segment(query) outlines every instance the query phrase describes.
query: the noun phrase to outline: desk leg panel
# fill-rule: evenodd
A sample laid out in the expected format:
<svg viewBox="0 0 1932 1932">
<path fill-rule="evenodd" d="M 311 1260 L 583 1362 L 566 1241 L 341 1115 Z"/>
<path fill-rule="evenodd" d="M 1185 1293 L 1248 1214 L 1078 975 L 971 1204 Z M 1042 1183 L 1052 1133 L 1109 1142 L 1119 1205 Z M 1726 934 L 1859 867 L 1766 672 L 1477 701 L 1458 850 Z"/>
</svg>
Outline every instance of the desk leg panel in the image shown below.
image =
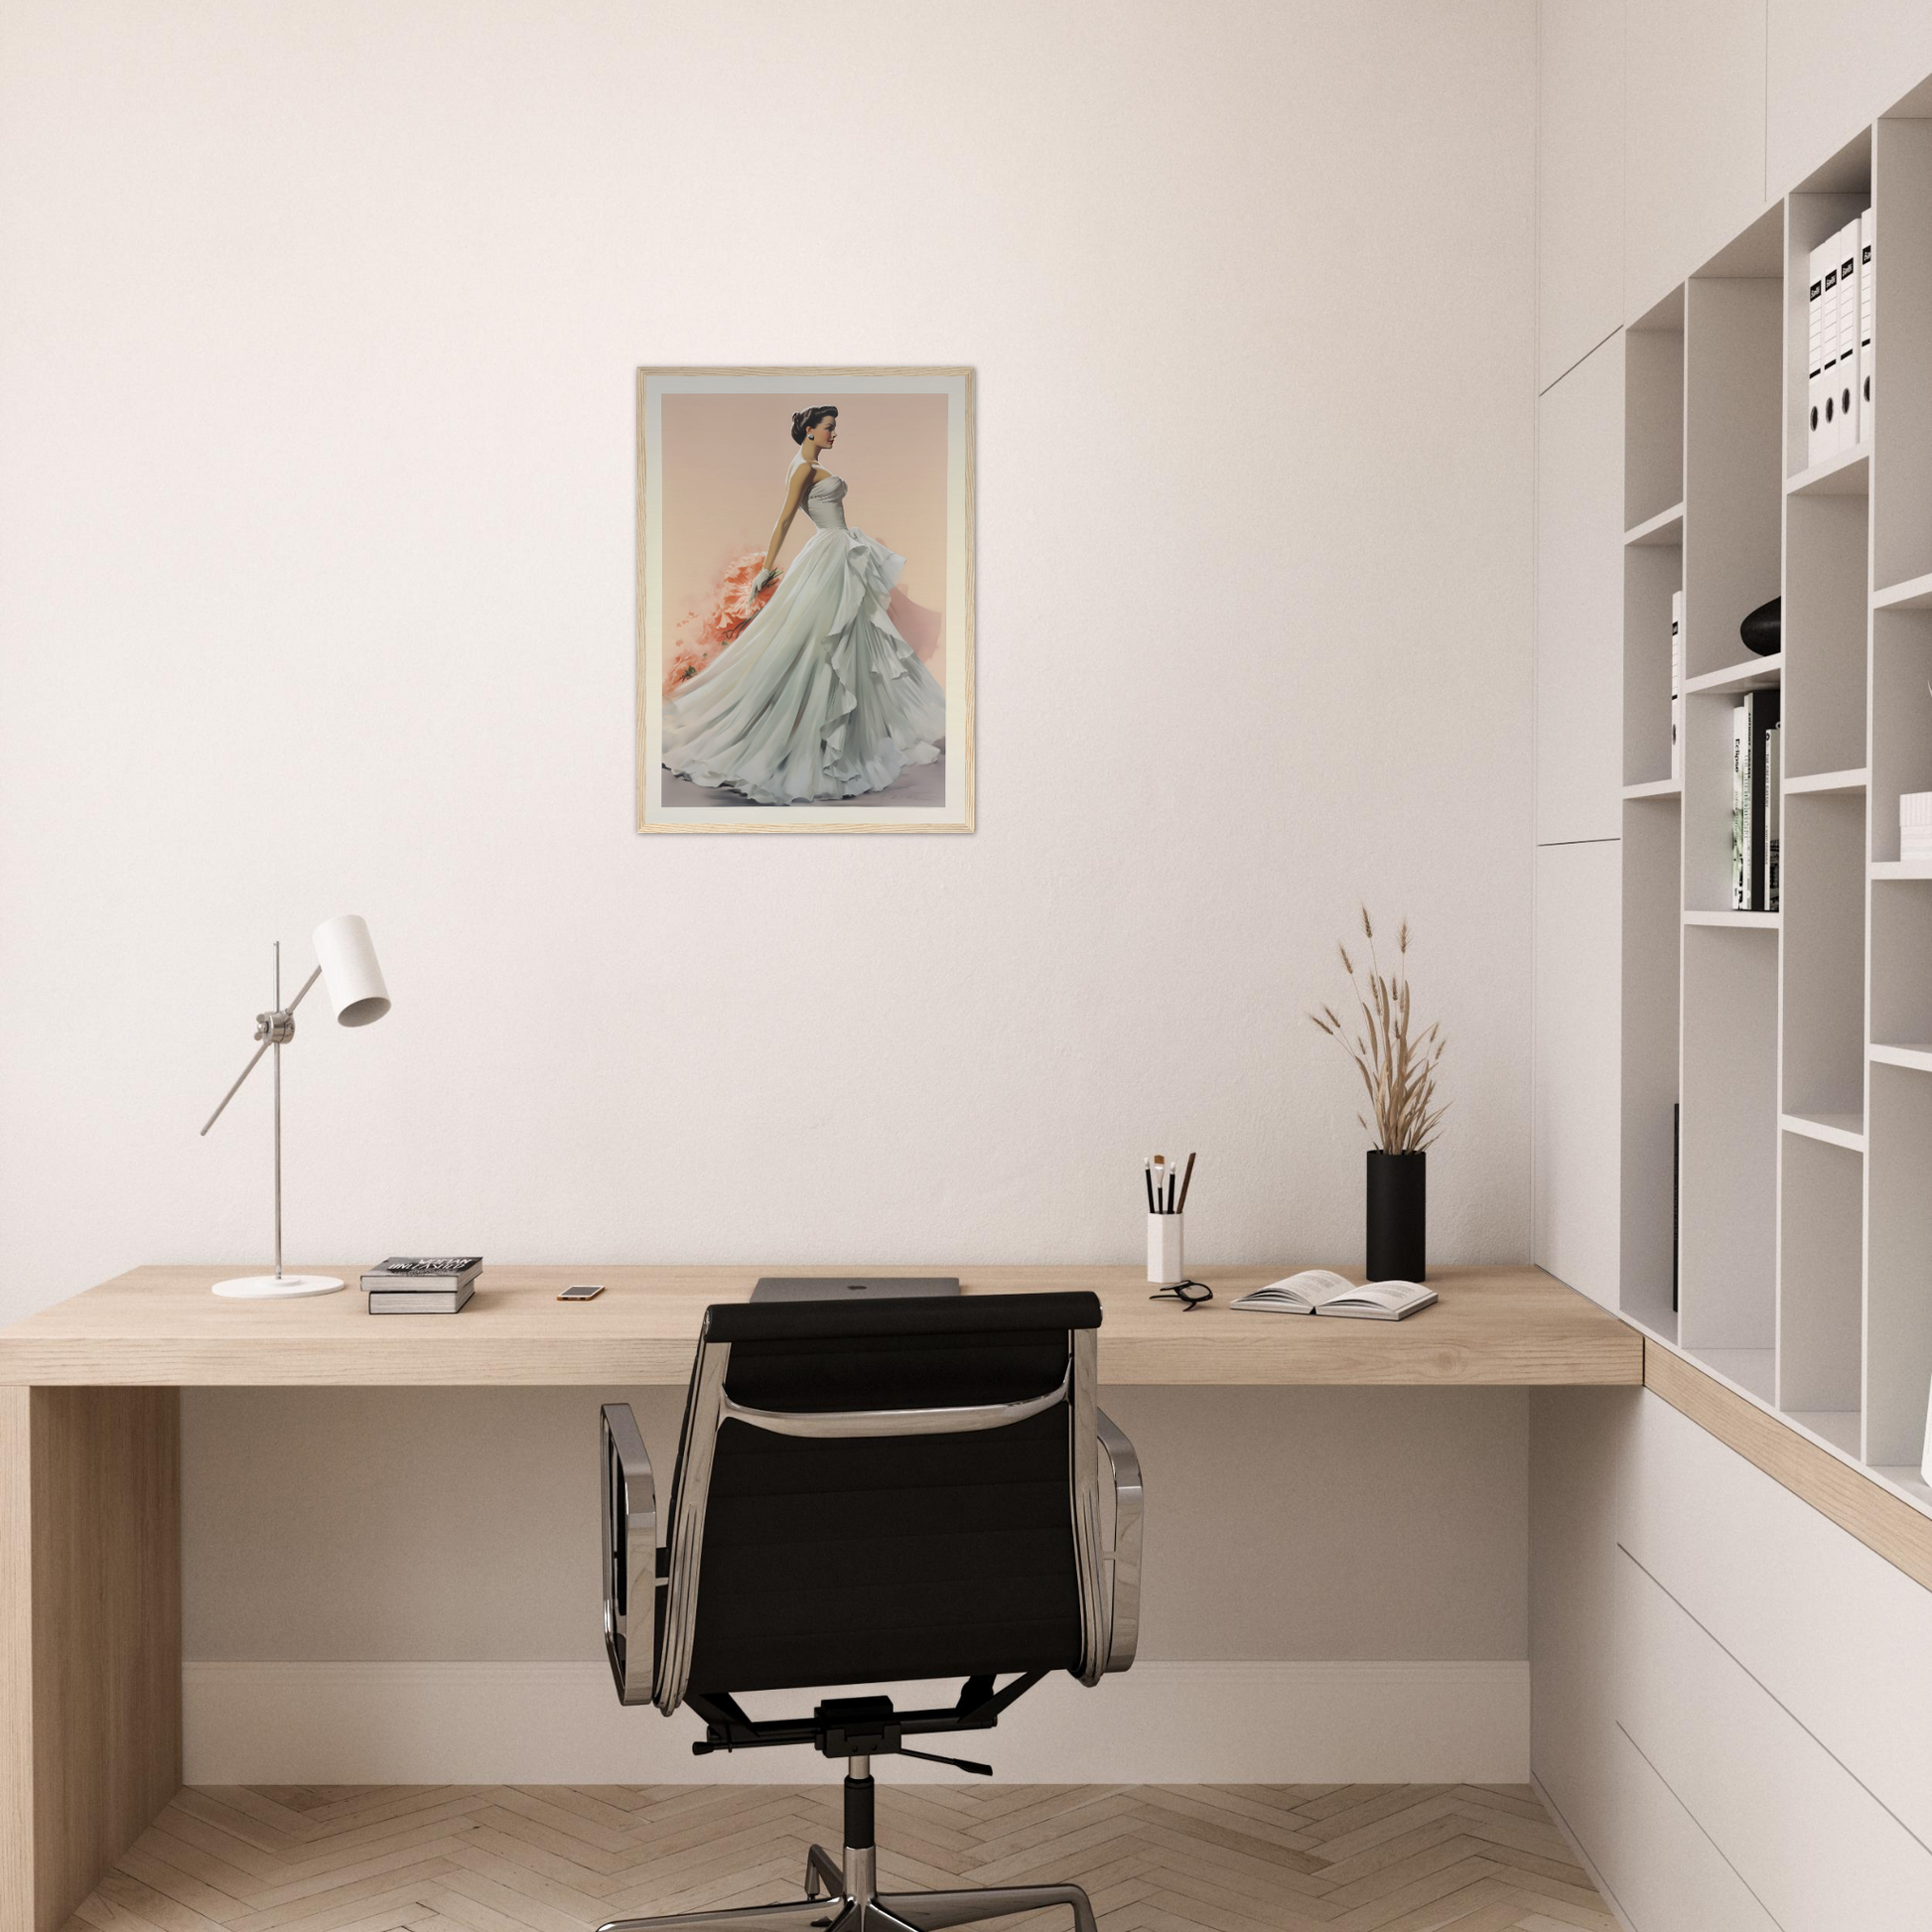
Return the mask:
<svg viewBox="0 0 1932 1932">
<path fill-rule="evenodd" d="M 0 1932 L 55 1932 L 176 1792 L 181 1782 L 180 1402 L 174 1388 L 0 1388 Z"/>
</svg>

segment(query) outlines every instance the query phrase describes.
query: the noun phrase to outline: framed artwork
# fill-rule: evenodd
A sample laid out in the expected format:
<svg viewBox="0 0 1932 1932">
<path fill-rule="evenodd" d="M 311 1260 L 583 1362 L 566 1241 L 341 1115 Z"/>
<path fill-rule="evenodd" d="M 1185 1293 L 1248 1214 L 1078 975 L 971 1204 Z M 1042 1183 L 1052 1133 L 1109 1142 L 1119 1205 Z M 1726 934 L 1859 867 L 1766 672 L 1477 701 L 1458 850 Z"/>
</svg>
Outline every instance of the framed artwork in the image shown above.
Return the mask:
<svg viewBox="0 0 1932 1932">
<path fill-rule="evenodd" d="M 973 829 L 973 371 L 961 368 L 646 368 L 638 370 L 636 822 L 638 832 L 967 832 Z"/>
</svg>

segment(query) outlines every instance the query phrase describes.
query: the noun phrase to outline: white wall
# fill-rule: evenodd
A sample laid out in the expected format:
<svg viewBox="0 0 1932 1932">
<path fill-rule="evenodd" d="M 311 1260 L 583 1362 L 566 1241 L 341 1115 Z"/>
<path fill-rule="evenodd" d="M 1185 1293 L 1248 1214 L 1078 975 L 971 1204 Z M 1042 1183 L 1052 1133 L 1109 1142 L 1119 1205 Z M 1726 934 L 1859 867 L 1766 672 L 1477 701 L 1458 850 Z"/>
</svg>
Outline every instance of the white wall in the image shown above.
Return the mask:
<svg viewBox="0 0 1932 1932">
<path fill-rule="evenodd" d="M 1529 705 L 1534 32 L 1529 0 L 1440 8 L 1247 4 L 645 7 L 609 0 L 153 6 L 23 0 L 0 38 L 0 1318 L 153 1258 L 260 1263 L 268 1246 L 268 1090 L 257 1083 L 205 1142 L 194 1132 L 242 1061 L 276 934 L 306 972 L 310 926 L 342 908 L 370 917 L 397 1004 L 373 1033 L 304 1023 L 287 1061 L 289 1253 L 299 1263 L 467 1247 L 514 1259 L 1129 1260 L 1139 1239 L 1133 1168 L 1151 1147 L 1199 1148 L 1190 1256 L 1349 1259 L 1362 1251 L 1355 1074 L 1303 1017 L 1338 987 L 1332 947 L 1360 900 L 1414 921 L 1420 1002 L 1448 1025 L 1453 1115 L 1432 1173 L 1433 1258 L 1518 1260 L 1528 1247 Z M 978 371 L 978 832 L 970 838 L 638 839 L 631 816 L 632 373 L 640 363 L 970 362 Z M 329 1555 L 345 1595 L 334 1655 L 387 1656 L 352 1524 Z M 1257 1639 L 1235 1612 L 1177 1647 L 1191 1656 L 1354 1654 L 1286 1621 Z M 1504 1401 L 1426 1439 L 1450 1465 L 1521 1427 Z M 479 1495 L 518 1488 L 513 1448 L 484 1422 L 465 1442 Z M 191 1561 L 239 1570 L 207 1490 L 190 1481 Z M 1471 1652 L 1521 1658 L 1521 1566 Z M 1515 1549 L 1510 1490 L 1466 1506 L 1476 1548 Z M 232 1452 L 286 1465 L 302 1431 L 265 1416 Z M 1240 1504 L 1202 1478 L 1198 1522 L 1234 1535 Z M 213 1396 L 189 1407 L 191 1442 L 227 1426 Z"/>
<path fill-rule="evenodd" d="M 343 907 L 368 914 L 397 998 L 390 1020 L 352 1037 L 308 1020 L 289 1057 L 289 1241 L 299 1260 L 465 1247 L 515 1258 L 1128 1258 L 1138 1237 L 1133 1168 L 1152 1146 L 1198 1147 L 1196 1254 L 1358 1255 L 1361 1170 L 1351 1071 L 1306 1022 L 1358 898 L 1415 922 L 1422 1003 L 1448 1022 L 1455 1124 L 1434 1166 L 1436 1255 L 1516 1259 L 1526 1249 L 1531 22 L 1526 1 L 1461 8 L 897 6 L 723 5 L 672 12 L 612 3 L 15 7 L 0 58 L 0 536 L 7 690 L 0 746 L 3 1308 L 17 1313 L 147 1258 L 260 1259 L 267 1241 L 265 1087 L 202 1142 L 194 1132 L 242 1061 L 276 934 L 306 971 L 310 925 Z M 978 368 L 979 825 L 972 838 L 640 839 L 631 831 L 632 371 L 639 362 L 969 361 Z M 1473 259 L 1491 264 L 1489 303 L 1462 303 Z"/>
</svg>

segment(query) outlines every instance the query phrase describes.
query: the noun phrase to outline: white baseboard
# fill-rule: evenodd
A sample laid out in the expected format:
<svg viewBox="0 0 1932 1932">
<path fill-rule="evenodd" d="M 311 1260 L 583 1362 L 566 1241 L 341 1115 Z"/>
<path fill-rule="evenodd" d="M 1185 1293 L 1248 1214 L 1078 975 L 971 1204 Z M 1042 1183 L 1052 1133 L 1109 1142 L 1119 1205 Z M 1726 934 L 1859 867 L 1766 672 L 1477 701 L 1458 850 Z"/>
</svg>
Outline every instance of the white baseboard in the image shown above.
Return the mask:
<svg viewBox="0 0 1932 1932">
<path fill-rule="evenodd" d="M 991 1761 L 1001 1781 L 1064 1783 L 1174 1782 L 1524 1782 L 1529 1776 L 1529 1667 L 1527 1662 L 1144 1663 L 1089 1690 L 1060 1675 L 1035 1688 L 993 1730 L 929 1740 L 933 1748 Z M 809 1782 L 825 1773 L 798 1749 L 691 1756 L 698 1721 L 618 1706 L 605 1666 L 587 1663 L 189 1663 L 184 1666 L 186 1779 L 193 1784 L 651 1783 Z M 960 1773 L 899 1758 L 892 1778 L 958 1778 Z M 746 1701 L 756 1715 L 769 1715 L 787 1701 L 773 1695 Z M 901 1707 L 935 1701 L 928 1685 L 897 1697 Z"/>
</svg>

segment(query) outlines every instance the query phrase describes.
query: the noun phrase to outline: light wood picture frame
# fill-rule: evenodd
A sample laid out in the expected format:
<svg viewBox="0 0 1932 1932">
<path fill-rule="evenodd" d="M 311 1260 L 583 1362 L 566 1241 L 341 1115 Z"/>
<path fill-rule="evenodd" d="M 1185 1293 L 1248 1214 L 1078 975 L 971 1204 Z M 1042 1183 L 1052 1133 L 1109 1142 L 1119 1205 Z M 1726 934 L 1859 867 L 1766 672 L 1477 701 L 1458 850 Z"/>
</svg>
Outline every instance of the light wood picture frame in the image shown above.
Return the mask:
<svg viewBox="0 0 1932 1932">
<path fill-rule="evenodd" d="M 635 802 L 637 832 L 970 832 L 974 826 L 974 370 L 966 367 L 643 367 L 637 371 Z"/>
</svg>

